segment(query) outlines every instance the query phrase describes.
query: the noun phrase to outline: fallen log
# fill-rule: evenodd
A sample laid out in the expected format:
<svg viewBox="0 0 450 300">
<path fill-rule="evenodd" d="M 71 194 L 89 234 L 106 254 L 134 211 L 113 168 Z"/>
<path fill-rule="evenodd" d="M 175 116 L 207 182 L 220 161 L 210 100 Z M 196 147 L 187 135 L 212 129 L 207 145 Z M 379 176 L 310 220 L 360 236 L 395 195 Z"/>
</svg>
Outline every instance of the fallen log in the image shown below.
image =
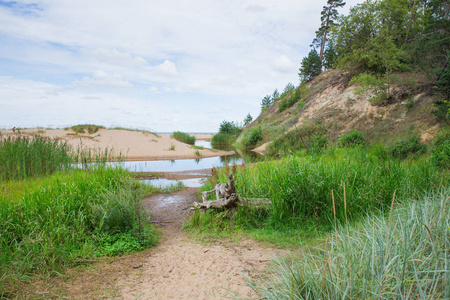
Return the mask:
<svg viewBox="0 0 450 300">
<path fill-rule="evenodd" d="M 260 208 L 269 207 L 271 204 L 271 200 L 266 198 L 243 198 L 242 202 L 236 193 L 234 181 L 231 173 L 228 177 L 229 178 L 228 183 L 217 184 L 213 190 L 204 192 L 202 194 L 202 203 L 198 202 L 194 202 L 191 209 L 201 209 L 205 210 L 210 209 L 226 209 L 230 210 L 239 206 L 247 206 L 253 208 Z M 216 192 L 216 200 L 210 201 L 207 200 L 207 195 Z"/>
</svg>

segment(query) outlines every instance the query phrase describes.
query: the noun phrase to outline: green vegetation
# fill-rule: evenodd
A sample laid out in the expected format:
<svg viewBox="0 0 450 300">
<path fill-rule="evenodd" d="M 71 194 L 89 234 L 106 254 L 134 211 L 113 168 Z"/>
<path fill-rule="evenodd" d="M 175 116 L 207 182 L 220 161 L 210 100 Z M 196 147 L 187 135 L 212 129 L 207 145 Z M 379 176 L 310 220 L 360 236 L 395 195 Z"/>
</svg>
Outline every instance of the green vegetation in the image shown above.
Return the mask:
<svg viewBox="0 0 450 300">
<path fill-rule="evenodd" d="M 450 224 L 450 190 L 446 189 L 434 195 L 426 195 L 423 200 L 398 205 L 393 202 L 395 208 L 388 217 L 368 215 L 357 227 L 341 226 L 319 247 L 304 252 L 292 262 L 284 258 L 277 258 L 272 269 L 271 280 L 251 284 L 262 299 L 391 299 L 395 296 L 404 299 L 448 299 L 450 295 L 448 276 L 450 260 L 448 253 L 450 246 L 449 232 Z"/>
<path fill-rule="evenodd" d="M 76 125 L 69 128 L 71 129 L 77 133 L 86 133 L 86 129 L 89 134 L 92 134 L 96 132 L 100 129 L 104 129 L 106 127 L 102 126 L 89 124 L 85 124 L 81 125 Z"/>
<path fill-rule="evenodd" d="M 450 132 L 446 131 L 448 132 L 443 132 L 439 135 L 437 137 L 433 143 L 433 147 L 431 149 L 432 154 L 431 159 L 432 162 L 436 165 L 441 167 L 448 168 L 450 169 Z"/>
<path fill-rule="evenodd" d="M 288 154 L 293 153 L 302 149 L 313 149 L 319 147 L 319 148 L 324 146 L 324 141 L 327 138 L 323 135 L 326 133 L 326 129 L 319 124 L 304 124 L 296 129 L 292 130 L 276 139 L 269 145 L 266 151 L 266 155 L 274 157 L 284 156 Z"/>
<path fill-rule="evenodd" d="M 353 147 L 359 145 L 364 145 L 366 142 L 365 135 L 356 130 L 353 130 L 353 131 L 347 134 L 342 135 L 339 140 L 339 144 L 345 147 Z"/>
<path fill-rule="evenodd" d="M 237 122 L 227 121 L 225 120 L 220 124 L 219 131 L 216 135 L 214 135 L 211 141 L 212 146 L 216 148 L 221 146 L 222 145 L 229 145 L 233 144 L 236 140 L 241 131 L 241 127 Z"/>
<path fill-rule="evenodd" d="M 20 136 L 14 137 L 8 137 L 4 139 L 0 139 L 0 181 L 15 180 L 22 180 L 31 177 L 49 175 L 59 170 L 63 170 L 68 169 L 73 161 L 73 156 L 69 153 L 70 147 L 65 143 L 38 136 L 31 138 Z"/>
<path fill-rule="evenodd" d="M 105 168 L 101 163 L 90 165 L 84 163 L 105 159 L 100 156 L 94 157 L 88 152 L 73 152 L 65 143 L 40 137 L 30 138 L 19 136 L 1 140 L 0 147 L 1 172 L 0 183 L 0 295 L 13 295 L 20 284 L 34 275 L 52 275 L 60 273 L 67 267 L 85 263 L 98 256 L 115 255 L 143 249 L 156 243 L 157 237 L 154 229 L 149 224 L 148 217 L 138 205 L 143 195 L 156 192 L 154 188 L 139 184 L 131 178 L 128 172 L 121 169 Z M 78 161 L 83 162 L 83 170 L 75 168 Z"/>
<path fill-rule="evenodd" d="M 248 134 L 244 135 L 242 142 L 244 146 L 245 149 L 251 149 L 255 147 L 257 143 L 263 139 L 262 131 L 262 127 L 260 126 L 259 126 L 255 128 Z"/>
<path fill-rule="evenodd" d="M 173 137 L 177 140 L 184 143 L 192 145 L 196 144 L 195 143 L 195 137 L 179 131 L 177 131 L 173 133 Z"/>
<path fill-rule="evenodd" d="M 417 135 L 413 135 L 405 140 L 398 139 L 387 149 L 390 155 L 396 158 L 405 158 L 411 155 L 419 155 L 425 153 L 427 149 L 426 145 L 422 143 Z"/>
</svg>

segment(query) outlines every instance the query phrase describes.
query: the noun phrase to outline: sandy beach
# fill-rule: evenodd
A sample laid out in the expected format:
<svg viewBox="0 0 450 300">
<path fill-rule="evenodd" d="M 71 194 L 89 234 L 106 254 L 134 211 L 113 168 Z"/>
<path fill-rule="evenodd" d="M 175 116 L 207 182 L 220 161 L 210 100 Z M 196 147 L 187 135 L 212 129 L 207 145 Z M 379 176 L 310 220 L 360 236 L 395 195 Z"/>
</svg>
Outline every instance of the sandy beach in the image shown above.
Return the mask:
<svg viewBox="0 0 450 300">
<path fill-rule="evenodd" d="M 178 141 L 172 138 L 170 134 L 166 134 L 158 135 L 150 132 L 119 129 L 100 129 L 96 132 L 92 134 L 85 133 L 83 134 L 77 133 L 70 129 L 21 129 L 19 134 L 30 136 L 38 135 L 43 137 L 56 138 L 65 141 L 75 149 L 81 147 L 85 149 L 90 149 L 103 152 L 107 149 L 112 151 L 114 157 L 120 157 L 125 160 L 152 160 L 181 159 L 211 157 L 232 154 L 231 152 L 207 149 L 196 149 L 192 146 Z M 18 130 L 0 130 L 1 137 L 13 136 L 18 135 Z M 210 140 L 213 134 L 195 134 L 196 140 Z"/>
</svg>

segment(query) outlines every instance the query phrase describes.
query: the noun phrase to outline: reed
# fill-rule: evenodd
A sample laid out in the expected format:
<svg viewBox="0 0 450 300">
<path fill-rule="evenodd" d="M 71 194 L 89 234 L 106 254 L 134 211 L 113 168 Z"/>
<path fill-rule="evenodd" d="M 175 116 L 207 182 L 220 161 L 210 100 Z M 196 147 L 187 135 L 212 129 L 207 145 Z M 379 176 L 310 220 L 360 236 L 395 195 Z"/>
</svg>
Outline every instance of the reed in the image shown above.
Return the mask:
<svg viewBox="0 0 450 300">
<path fill-rule="evenodd" d="M 403 204 L 396 204 L 398 208 L 393 208 L 389 217 L 368 215 L 364 221 L 349 230 L 342 226 L 319 247 L 304 252 L 292 262 L 283 257 L 275 259 L 269 281 L 266 276 L 262 281 L 250 283 L 262 299 L 448 299 L 450 295 L 449 268 L 450 262 L 448 228 L 450 228 L 450 189 L 427 195 L 424 199 Z"/>
<path fill-rule="evenodd" d="M 4 139 L 0 139 L 0 181 L 15 180 L 22 180 L 30 177 L 43 176 L 48 175 L 60 170 L 64 170 L 68 169 L 73 161 L 70 146 L 56 139 L 51 139 L 38 136 L 31 138 L 20 135 L 16 137 L 8 137 Z"/>
<path fill-rule="evenodd" d="M 179 131 L 173 132 L 173 135 L 172 135 L 175 139 L 179 141 L 187 144 L 194 145 L 195 143 L 195 137 Z"/>
</svg>

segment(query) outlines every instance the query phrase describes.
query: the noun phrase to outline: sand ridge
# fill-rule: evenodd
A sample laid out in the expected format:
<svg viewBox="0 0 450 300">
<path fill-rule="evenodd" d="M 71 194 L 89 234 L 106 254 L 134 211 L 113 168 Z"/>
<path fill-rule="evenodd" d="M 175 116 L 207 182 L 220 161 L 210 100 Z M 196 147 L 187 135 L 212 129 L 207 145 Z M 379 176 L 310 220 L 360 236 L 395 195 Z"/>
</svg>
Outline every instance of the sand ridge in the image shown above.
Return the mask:
<svg viewBox="0 0 450 300">
<path fill-rule="evenodd" d="M 158 135 L 150 132 L 119 129 L 100 129 L 96 132 L 91 134 L 86 133 L 82 134 L 77 133 L 70 129 L 21 129 L 19 134 L 30 136 L 37 135 L 52 138 L 57 138 L 65 141 L 75 149 L 81 147 L 85 149 L 91 149 L 95 151 L 103 152 L 107 149 L 113 152 L 113 156 L 120 157 L 125 160 L 154 160 L 199 158 L 219 156 L 232 154 L 234 152 L 205 149 L 196 149 L 192 146 L 178 141 L 172 138 L 170 134 L 166 134 Z M 2 137 L 19 135 L 18 130 L 1 130 Z M 210 140 L 213 134 L 195 134 L 196 140 Z"/>
</svg>

